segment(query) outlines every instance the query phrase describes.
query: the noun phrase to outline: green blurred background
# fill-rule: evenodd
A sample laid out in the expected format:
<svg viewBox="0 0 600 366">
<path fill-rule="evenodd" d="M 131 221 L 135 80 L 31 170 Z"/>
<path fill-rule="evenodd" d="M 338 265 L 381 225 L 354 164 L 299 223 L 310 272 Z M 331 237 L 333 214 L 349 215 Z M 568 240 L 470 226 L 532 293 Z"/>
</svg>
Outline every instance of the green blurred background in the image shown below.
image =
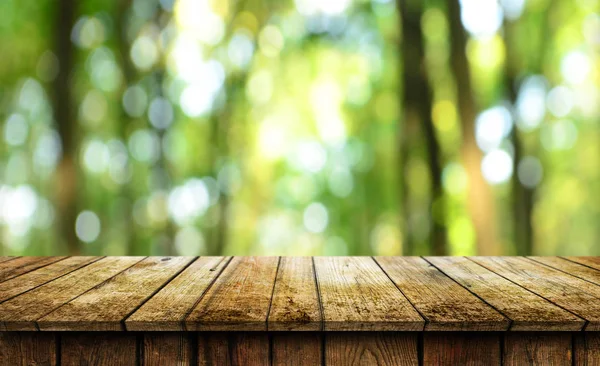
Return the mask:
<svg viewBox="0 0 600 366">
<path fill-rule="evenodd" d="M 451 255 L 600 254 L 600 1 L 591 0 L 327 0 L 1 0 L 0 5 L 0 255 L 90 254 L 95 255 L 204 255 L 208 254 L 313 255 Z"/>
</svg>

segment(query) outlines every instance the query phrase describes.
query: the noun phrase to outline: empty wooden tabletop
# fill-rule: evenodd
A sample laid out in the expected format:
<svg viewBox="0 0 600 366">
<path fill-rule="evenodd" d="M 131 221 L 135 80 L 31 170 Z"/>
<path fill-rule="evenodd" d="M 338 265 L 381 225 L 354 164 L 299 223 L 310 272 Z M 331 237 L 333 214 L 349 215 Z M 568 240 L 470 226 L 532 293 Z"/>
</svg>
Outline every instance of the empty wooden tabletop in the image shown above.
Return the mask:
<svg viewBox="0 0 600 366">
<path fill-rule="evenodd" d="M 600 326 L 600 259 L 591 257 L 239 257 L 0 257 L 0 331 L 338 331 L 598 331 Z"/>
</svg>

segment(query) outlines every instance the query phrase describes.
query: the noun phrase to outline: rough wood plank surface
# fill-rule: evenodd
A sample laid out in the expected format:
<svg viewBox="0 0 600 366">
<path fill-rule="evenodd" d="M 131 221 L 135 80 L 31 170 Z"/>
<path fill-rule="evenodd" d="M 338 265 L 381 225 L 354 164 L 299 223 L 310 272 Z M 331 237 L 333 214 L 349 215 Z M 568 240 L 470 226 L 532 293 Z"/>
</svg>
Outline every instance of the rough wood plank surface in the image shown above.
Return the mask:
<svg viewBox="0 0 600 366">
<path fill-rule="evenodd" d="M 18 276 L 28 272 L 64 259 L 67 257 L 19 257 L 12 260 L 0 263 L 0 282 L 2 282 Z"/>
<path fill-rule="evenodd" d="M 0 330 L 38 330 L 35 321 L 67 302 L 123 271 L 143 259 L 143 257 L 108 257 L 80 269 L 0 304 Z"/>
<path fill-rule="evenodd" d="M 231 330 L 242 331 L 246 330 L 259 331 L 265 331 L 279 259 L 278 257 L 235 257 L 220 275 L 186 319 L 185 324 L 187 330 L 207 330 L 218 331 Z"/>
<path fill-rule="evenodd" d="M 335 332 L 325 334 L 326 340 L 325 353 L 326 365 L 379 365 L 381 366 L 418 365 L 417 335 L 413 334 L 392 332 Z"/>
<path fill-rule="evenodd" d="M 17 258 L 18 257 L 8 256 L 0 256 L 0 263 L 10 260 Z"/>
<path fill-rule="evenodd" d="M 600 333 L 594 332 L 587 332 L 583 333 L 574 334 L 574 365 L 579 366 L 600 366 Z"/>
<path fill-rule="evenodd" d="M 322 339 L 322 334 L 318 333 L 281 332 L 273 333 L 272 340 L 272 365 L 277 366 L 294 366 L 317 365 L 323 365 L 322 357 L 323 353 L 322 348 L 323 344 Z"/>
<path fill-rule="evenodd" d="M 157 293 L 125 321 L 126 329 L 132 331 L 184 331 L 184 320 L 201 298 L 208 288 L 229 262 L 230 257 L 201 257 L 193 263 Z"/>
<path fill-rule="evenodd" d="M 572 335 L 569 333 L 552 333 L 548 334 L 540 333 L 530 333 L 509 333 L 505 335 L 503 355 L 504 365 L 510 366 L 527 365 L 557 365 L 572 366 Z"/>
<path fill-rule="evenodd" d="M 600 270 L 596 269 L 558 257 L 549 257 L 533 256 L 528 258 L 536 262 L 540 263 L 567 273 L 571 275 L 599 285 L 600 285 Z"/>
<path fill-rule="evenodd" d="M 87 257 L 75 256 L 57 262 L 30 272 L 24 274 L 18 277 L 0 283 L 0 302 L 4 301 L 39 286 L 51 281 L 61 276 L 71 272 L 91 263 L 101 259 L 101 257 Z"/>
<path fill-rule="evenodd" d="M 462 257 L 426 257 L 427 260 L 447 275 L 492 306 L 513 321 L 509 330 L 518 331 L 554 330 L 567 331 L 577 331 L 582 329 L 585 324 L 584 320 L 538 296 L 474 262 Z"/>
<path fill-rule="evenodd" d="M 509 321 L 504 316 L 449 278 L 421 257 L 376 257 L 377 261 L 394 282 L 398 286 L 411 302 L 427 320 L 425 330 L 437 331 L 442 330 L 502 331 L 508 329 Z"/>
<path fill-rule="evenodd" d="M 138 364 L 138 357 L 136 335 L 125 333 L 80 333 L 72 332 L 61 334 L 61 365 L 100 365 L 123 366 L 129 366 Z"/>
<path fill-rule="evenodd" d="M 599 270 L 600 270 L 600 258 L 599 256 L 593 257 L 586 257 L 571 256 L 567 257 L 562 257 L 564 258 L 571 261 Z"/>
<path fill-rule="evenodd" d="M 368 257 L 314 257 L 315 267 L 319 288 L 319 293 L 323 309 L 324 329 L 329 331 L 342 330 L 399 330 L 417 331 L 423 329 L 424 320 L 373 260 Z"/>
<path fill-rule="evenodd" d="M 462 365 L 500 365 L 501 361 L 500 336 L 498 333 L 466 332 L 426 332 L 423 337 L 423 365 L 449 366 Z"/>
<path fill-rule="evenodd" d="M 193 257 L 148 257 L 114 277 L 55 310 L 37 321 L 40 330 L 100 331 L 123 330 L 122 321 L 147 299 L 151 296 L 195 258 Z"/>
<path fill-rule="evenodd" d="M 241 366 L 270 366 L 270 358 L 269 341 L 267 333 L 261 332 L 246 332 L 224 333 L 199 333 L 198 338 L 198 365 Z"/>
<path fill-rule="evenodd" d="M 13 366 L 19 366 L 42 365 L 52 366 L 57 365 L 57 357 L 56 336 L 53 334 L 41 334 L 37 332 L 11 332 L 9 333 L 0 333 L 0 365 Z"/>
<path fill-rule="evenodd" d="M 322 321 L 312 258 L 308 257 L 282 257 L 280 263 L 272 299 L 271 309 L 269 314 L 268 325 L 268 331 L 274 331 L 298 330 L 309 331 L 321 331 Z"/>
<path fill-rule="evenodd" d="M 195 342 L 196 338 L 190 333 L 170 332 L 146 332 L 143 336 L 143 349 L 142 353 L 143 357 L 141 364 L 145 366 L 154 366 L 171 365 L 182 366 L 196 364 L 192 359 L 192 338 Z"/>
<path fill-rule="evenodd" d="M 596 285 L 562 272 L 520 257 L 471 257 L 472 260 L 508 279 L 589 321 L 585 330 L 600 331 L 600 286 Z"/>
</svg>

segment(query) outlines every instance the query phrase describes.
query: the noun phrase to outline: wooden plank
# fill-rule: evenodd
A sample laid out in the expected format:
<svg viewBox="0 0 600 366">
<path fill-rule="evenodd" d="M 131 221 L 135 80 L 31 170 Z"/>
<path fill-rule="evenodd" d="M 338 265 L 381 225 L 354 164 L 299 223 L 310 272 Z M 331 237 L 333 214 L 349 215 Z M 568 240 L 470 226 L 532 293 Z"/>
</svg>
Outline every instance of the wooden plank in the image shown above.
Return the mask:
<svg viewBox="0 0 600 366">
<path fill-rule="evenodd" d="M 599 285 L 600 285 L 600 270 L 596 269 L 558 257 L 551 257 L 533 256 L 528 258 L 536 262 L 540 263 L 567 273 L 571 275 Z"/>
<path fill-rule="evenodd" d="M 0 263 L 0 282 L 2 282 L 39 268 L 64 259 L 67 257 L 19 257 L 12 260 Z"/>
<path fill-rule="evenodd" d="M 263 332 L 237 332 L 233 333 L 199 333 L 198 338 L 198 365 L 240 366 L 266 366 L 270 365 L 269 342 L 267 333 Z"/>
<path fill-rule="evenodd" d="M 138 361 L 137 343 L 135 335 L 128 333 L 70 333 L 61 333 L 61 365 L 96 365 L 127 366 L 136 365 Z"/>
<path fill-rule="evenodd" d="M 417 309 L 427 320 L 425 330 L 437 331 L 442 330 L 447 331 L 451 330 L 474 331 L 499 331 L 508 329 L 509 321 L 501 314 L 452 280 L 429 263 L 420 257 L 376 257 L 377 261 L 392 280 Z"/>
<path fill-rule="evenodd" d="M 0 331 L 11 330 L 38 330 L 35 321 L 72 299 L 85 292 L 140 261 L 144 257 L 110 257 L 105 258 L 39 287 L 0 304 Z"/>
<path fill-rule="evenodd" d="M 427 260 L 447 275 L 492 306 L 513 321 L 509 330 L 518 331 L 577 331 L 582 329 L 585 324 L 584 320 L 538 296 L 491 271 L 463 257 L 426 257 Z"/>
<path fill-rule="evenodd" d="M 186 329 L 195 331 L 204 330 L 219 331 L 228 330 L 245 331 L 249 330 L 256 331 L 265 331 L 267 318 L 271 300 L 279 259 L 278 257 L 234 257 L 230 263 L 217 279 L 198 304 L 185 320 Z"/>
<path fill-rule="evenodd" d="M 423 329 L 424 321 L 419 314 L 379 267 L 370 257 L 315 257 L 314 260 L 319 289 L 319 293 L 323 309 L 324 329 L 329 331 L 344 330 L 395 330 L 418 331 Z"/>
<path fill-rule="evenodd" d="M 526 333 L 508 333 L 505 335 L 503 355 L 504 365 L 559 365 L 572 366 L 572 335 L 569 333 Z"/>
<path fill-rule="evenodd" d="M 500 334 L 496 333 L 470 332 L 426 332 L 423 336 L 423 365 L 453 366 L 456 365 L 500 365 L 501 359 Z"/>
<path fill-rule="evenodd" d="M 114 331 L 123 330 L 123 320 L 194 259 L 194 257 L 148 257 L 97 287 L 85 293 L 55 310 L 37 321 L 40 330 L 81 331 Z"/>
<path fill-rule="evenodd" d="M 53 334 L 43 334 L 35 332 L 5 332 L 0 334 L 0 365 L 8 365 L 15 366 L 20 365 L 24 366 L 35 365 L 57 365 L 56 342 L 56 336 Z"/>
<path fill-rule="evenodd" d="M 312 257 L 282 257 L 279 265 L 279 269 L 275 285 L 268 322 L 268 331 L 317 331 L 321 330 L 322 320 Z"/>
<path fill-rule="evenodd" d="M 418 365 L 417 334 L 393 332 L 334 332 L 325 334 L 326 339 L 325 346 L 325 364 L 330 365 L 379 365 L 383 366 L 400 365 Z"/>
<path fill-rule="evenodd" d="M 181 366 L 195 364 L 192 359 L 193 355 L 191 339 L 196 340 L 190 333 L 172 332 L 146 332 L 143 336 L 143 360 L 142 365 L 149 366 L 174 365 Z"/>
<path fill-rule="evenodd" d="M 88 257 L 77 256 L 70 257 L 52 264 L 24 274 L 16 278 L 13 278 L 4 282 L 0 283 L 0 303 L 13 297 L 49 282 L 57 278 L 80 268 L 86 265 L 101 259 L 103 257 Z"/>
<path fill-rule="evenodd" d="M 290 332 L 279 332 L 272 335 L 272 365 L 277 366 L 293 366 L 316 365 L 322 365 L 323 361 L 322 357 L 323 353 L 322 346 L 322 333 Z"/>
<path fill-rule="evenodd" d="M 471 257 L 472 260 L 527 289 L 576 314 L 589 322 L 584 330 L 596 331 L 600 330 L 600 287 L 588 282 L 548 267 L 520 257 Z"/>
<path fill-rule="evenodd" d="M 132 331 L 185 331 L 184 320 L 198 302 L 215 279 L 228 264 L 230 257 L 201 257 L 193 263 L 136 311 L 125 322 L 126 329 Z"/>
<path fill-rule="evenodd" d="M 0 256 L 0 263 L 7 261 L 12 260 L 18 257 L 10 256 Z"/>
<path fill-rule="evenodd" d="M 570 256 L 566 257 L 562 257 L 570 261 L 578 263 L 595 269 L 600 270 L 600 256 L 593 257 L 579 256 Z"/>
<path fill-rule="evenodd" d="M 587 332 L 583 333 L 574 334 L 574 365 L 579 366 L 600 366 L 600 333 L 592 332 Z"/>
</svg>

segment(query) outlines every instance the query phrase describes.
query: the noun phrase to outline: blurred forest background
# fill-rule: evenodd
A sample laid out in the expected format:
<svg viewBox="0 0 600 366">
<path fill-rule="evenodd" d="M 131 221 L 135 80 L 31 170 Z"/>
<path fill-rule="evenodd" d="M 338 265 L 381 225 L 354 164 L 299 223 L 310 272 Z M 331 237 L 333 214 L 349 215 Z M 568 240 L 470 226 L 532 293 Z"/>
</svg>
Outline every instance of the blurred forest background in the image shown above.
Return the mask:
<svg viewBox="0 0 600 366">
<path fill-rule="evenodd" d="M 286 255 L 557 254 L 600 255 L 600 2 L 594 0 L 153 0 L 1 0 L 0 5 L 0 253 L 7 255 L 44 255 L 74 253 L 101 255 L 155 255 L 254 254 Z"/>
</svg>

